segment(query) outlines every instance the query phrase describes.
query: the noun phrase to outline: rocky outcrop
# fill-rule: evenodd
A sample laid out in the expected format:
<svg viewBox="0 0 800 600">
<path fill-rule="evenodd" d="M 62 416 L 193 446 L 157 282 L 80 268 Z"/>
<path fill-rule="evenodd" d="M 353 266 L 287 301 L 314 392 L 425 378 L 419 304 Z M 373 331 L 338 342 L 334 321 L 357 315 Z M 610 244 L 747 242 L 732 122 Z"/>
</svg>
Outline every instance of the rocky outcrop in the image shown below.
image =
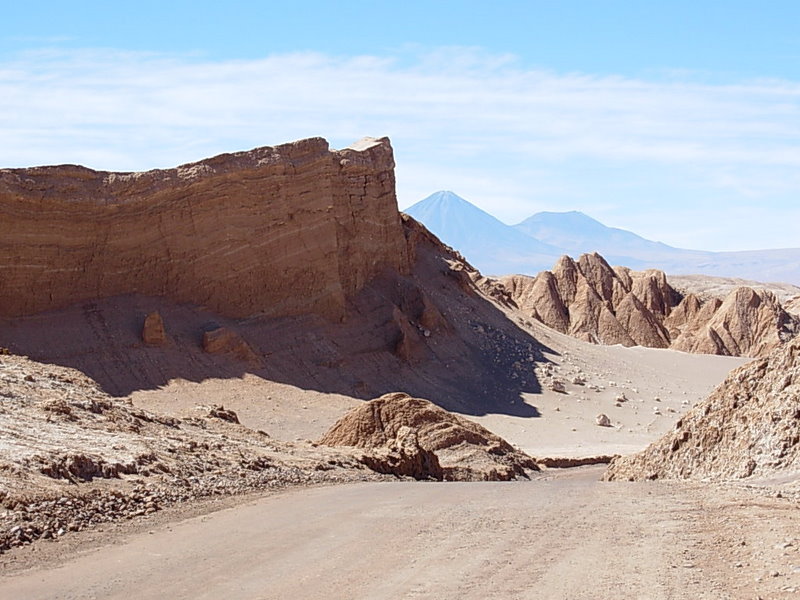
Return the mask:
<svg viewBox="0 0 800 600">
<path fill-rule="evenodd" d="M 146 345 L 153 346 L 161 346 L 165 344 L 167 340 L 164 324 L 161 315 L 155 311 L 148 314 L 145 318 L 142 330 L 142 340 Z"/>
<path fill-rule="evenodd" d="M 444 473 L 437 456 L 434 452 L 421 446 L 418 439 L 417 431 L 407 426 L 402 426 L 398 430 L 395 438 L 389 441 L 384 447 L 374 448 L 369 454 L 365 454 L 361 459 L 363 463 L 375 472 L 394 475 L 400 477 L 411 477 L 418 480 L 432 479 L 441 481 L 444 477 Z"/>
<path fill-rule="evenodd" d="M 736 370 L 704 401 L 698 404 L 677 423 L 675 429 L 637 455 L 615 459 L 605 475 L 606 479 L 628 480 L 651 479 L 739 479 L 754 476 L 768 476 L 800 470 L 800 339 L 795 339 L 774 351 L 769 357 L 752 362 Z"/>
<path fill-rule="evenodd" d="M 788 302 L 796 297 L 800 297 L 800 287 L 787 283 L 765 283 L 758 281 L 726 277 L 717 277 L 706 275 L 677 275 L 669 274 L 669 284 L 683 295 L 693 294 L 703 299 L 716 298 L 723 300 L 734 290 L 741 287 L 746 287 L 773 292 L 779 301 L 786 307 Z"/>
<path fill-rule="evenodd" d="M 545 271 L 534 278 L 516 275 L 501 279 L 520 309 L 552 328 L 587 341 L 603 344 L 642 345 L 654 347 L 668 347 L 670 338 L 659 317 L 667 314 L 677 303 L 676 295 L 666 282 L 663 273 L 656 271 L 634 272 L 627 269 L 612 269 L 602 257 L 595 253 L 582 255 L 577 262 L 567 256 L 561 258 L 551 272 Z"/>
<path fill-rule="evenodd" d="M 800 320 L 788 313 L 769 290 L 740 288 L 733 291 L 723 301 L 713 297 L 703 299 L 692 293 L 684 297 L 670 285 L 664 273 L 657 270 L 636 272 L 624 267 L 611 268 L 602 257 L 595 253 L 582 256 L 576 261 L 564 255 L 550 271 L 545 271 L 534 277 L 517 275 L 506 277 L 501 280 L 515 303 L 526 313 L 557 331 L 594 343 L 605 344 L 639 345 L 660 348 L 671 348 L 691 352 L 739 356 L 762 356 L 800 332 Z"/>
<path fill-rule="evenodd" d="M 477 424 L 440 408 L 428 401 L 411 397 L 402 393 L 392 393 L 368 402 L 354 409 L 336 422 L 320 441 L 324 445 L 357 447 L 371 451 L 385 449 L 398 453 L 398 447 L 409 446 L 409 442 L 397 441 L 414 435 L 414 443 L 406 453 L 410 458 L 407 462 L 420 462 L 414 457 L 420 453 L 413 448 L 414 444 L 435 455 L 442 469 L 443 478 L 449 480 L 507 480 L 526 476 L 526 470 L 539 470 L 534 460 L 499 437 Z M 424 470 L 410 475 L 419 478 L 432 476 Z"/>
<path fill-rule="evenodd" d="M 0 170 L 0 317 L 12 317 L 61 308 L 80 301 L 134 293 L 202 305 L 222 315 L 236 318 L 254 315 L 285 316 L 314 312 L 335 320 L 343 317 L 346 301 L 385 268 L 402 273 L 408 271 L 408 258 L 394 191 L 393 154 L 388 139 L 367 139 L 345 150 L 331 151 L 324 139 L 314 138 L 283 145 L 224 155 L 175 168 L 137 173 L 109 173 L 72 165 Z"/>
<path fill-rule="evenodd" d="M 367 468 L 352 451 L 276 441 L 265 434 L 240 425 L 234 412 L 214 405 L 181 419 L 144 411 L 125 399 L 115 399 L 102 392 L 95 382 L 76 370 L 38 363 L 22 357 L 0 355 L 0 440 L 0 552 L 41 539 L 53 539 L 109 522 L 148 515 L 171 505 L 180 505 L 198 498 L 238 494 L 290 485 L 386 479 Z"/>
<path fill-rule="evenodd" d="M 785 304 L 785 310 L 789 313 L 795 316 L 800 317 L 800 295 L 790 300 Z"/>
<path fill-rule="evenodd" d="M 223 327 L 218 328 L 204 332 L 202 341 L 203 349 L 206 353 L 227 355 L 233 358 L 253 364 L 257 364 L 261 361 L 250 345 L 235 332 Z"/>
<path fill-rule="evenodd" d="M 667 323 L 675 334 L 671 347 L 682 351 L 735 356 L 764 356 L 800 332 L 799 321 L 785 311 L 772 292 L 747 288 L 737 288 L 722 302 L 713 298 L 696 310 L 696 299 L 690 300 L 692 306 L 679 315 L 671 315 Z"/>
</svg>

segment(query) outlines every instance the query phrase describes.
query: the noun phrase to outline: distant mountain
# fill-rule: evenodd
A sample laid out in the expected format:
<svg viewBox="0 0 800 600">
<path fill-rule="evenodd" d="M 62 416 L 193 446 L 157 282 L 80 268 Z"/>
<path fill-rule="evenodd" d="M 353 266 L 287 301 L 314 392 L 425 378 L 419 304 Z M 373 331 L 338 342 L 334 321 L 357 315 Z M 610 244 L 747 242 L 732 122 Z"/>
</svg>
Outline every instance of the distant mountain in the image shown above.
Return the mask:
<svg viewBox="0 0 800 600">
<path fill-rule="evenodd" d="M 714 252 L 676 248 L 660 242 L 651 241 L 626 230 L 610 227 L 578 211 L 564 212 L 540 212 L 513 227 L 539 240 L 562 248 L 568 254 L 574 257 L 590 252 L 598 252 L 613 264 L 623 265 L 636 269 L 657 268 L 673 275 L 701 274 L 722 277 L 736 277 L 771 282 L 800 283 L 800 248 L 788 249 L 732 252 Z"/>
<path fill-rule="evenodd" d="M 662 243 L 648 240 L 634 233 L 621 229 L 609 227 L 579 211 L 568 212 L 539 212 L 513 227 L 533 238 L 563 249 L 569 254 L 576 257 L 588 251 L 597 252 L 613 262 L 620 258 L 632 258 L 637 261 L 656 260 L 674 256 L 676 252 L 685 252 Z"/>
<path fill-rule="evenodd" d="M 444 242 L 461 252 L 472 264 L 485 274 L 529 273 L 547 269 L 564 253 L 562 249 L 535 239 L 502 222 L 450 191 L 439 191 L 408 208 L 405 212 L 421 222 Z"/>
<path fill-rule="evenodd" d="M 483 273 L 495 275 L 518 273 L 532 275 L 551 267 L 560 256 L 565 254 L 575 257 L 585 253 L 598 252 L 611 263 L 636 269 L 657 268 L 674 275 L 702 274 L 720 277 L 734 277 L 766 282 L 780 282 L 800 284 L 800 248 L 733 252 L 712 252 L 677 248 L 641 237 L 632 232 L 607 226 L 581 212 L 540 212 L 514 226 L 508 226 L 450 191 L 440 191 L 404 211 L 423 223 L 447 244 L 457 249 Z"/>
</svg>

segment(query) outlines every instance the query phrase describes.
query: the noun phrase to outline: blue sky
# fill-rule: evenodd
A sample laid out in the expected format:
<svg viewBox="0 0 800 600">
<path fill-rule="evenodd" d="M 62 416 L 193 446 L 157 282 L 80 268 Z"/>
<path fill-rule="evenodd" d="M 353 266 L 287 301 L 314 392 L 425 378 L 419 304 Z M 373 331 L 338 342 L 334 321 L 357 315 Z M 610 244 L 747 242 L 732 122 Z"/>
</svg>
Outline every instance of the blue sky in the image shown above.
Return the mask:
<svg viewBox="0 0 800 600">
<path fill-rule="evenodd" d="M 800 2 L 679 1 L 373 2 L 342 0 L 338 2 L 42 2 L 5 8 L 0 43 L 0 166 L 75 163 L 113 171 L 168 167 L 215 154 L 321 135 L 340 148 L 365 135 L 389 135 L 395 147 L 399 202 L 402 208 L 439 189 L 451 189 L 510 224 L 541 210 L 581 210 L 607 223 L 678 246 L 714 250 L 800 246 L 800 76 Z"/>
</svg>

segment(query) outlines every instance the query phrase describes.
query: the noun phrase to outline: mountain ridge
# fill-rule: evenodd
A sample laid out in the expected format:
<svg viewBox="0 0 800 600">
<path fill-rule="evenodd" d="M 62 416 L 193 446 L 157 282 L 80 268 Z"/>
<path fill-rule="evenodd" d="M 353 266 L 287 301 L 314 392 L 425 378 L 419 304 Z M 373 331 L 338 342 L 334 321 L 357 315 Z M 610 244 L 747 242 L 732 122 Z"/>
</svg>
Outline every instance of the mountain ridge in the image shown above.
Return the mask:
<svg viewBox="0 0 800 600">
<path fill-rule="evenodd" d="M 403 211 L 421 222 L 446 244 L 456 249 L 468 258 L 476 257 L 478 269 L 485 273 L 500 273 L 503 269 L 516 267 L 523 268 L 529 264 L 546 266 L 561 254 L 561 249 L 532 238 L 524 233 L 516 230 L 451 191 L 438 191 Z"/>
<path fill-rule="evenodd" d="M 404 211 L 422 222 L 445 243 L 454 247 L 484 273 L 495 275 L 525 274 L 532 275 L 552 267 L 562 255 L 576 256 L 597 251 L 610 262 L 639 270 L 655 268 L 673 275 L 690 275 L 699 274 L 720 277 L 734 277 L 761 281 L 800 284 L 800 248 L 791 248 L 718 252 L 678 248 L 644 238 L 633 232 L 608 226 L 580 211 L 574 210 L 562 212 L 549 211 L 539 212 L 514 225 L 507 225 L 454 193 L 449 191 L 434 193 Z M 518 234 L 522 234 L 544 246 L 518 240 Z M 482 225 L 490 220 L 494 223 L 490 230 Z M 450 201 L 444 204 L 440 196 L 445 194 Z"/>
</svg>

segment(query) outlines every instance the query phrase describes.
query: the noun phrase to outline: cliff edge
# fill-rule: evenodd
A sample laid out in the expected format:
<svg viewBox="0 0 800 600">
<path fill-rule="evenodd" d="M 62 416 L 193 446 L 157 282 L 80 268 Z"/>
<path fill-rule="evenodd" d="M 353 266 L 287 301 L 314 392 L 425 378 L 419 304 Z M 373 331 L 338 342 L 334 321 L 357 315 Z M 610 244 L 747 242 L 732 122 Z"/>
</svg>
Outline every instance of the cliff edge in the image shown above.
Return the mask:
<svg viewBox="0 0 800 600">
<path fill-rule="evenodd" d="M 347 300 L 384 269 L 403 273 L 409 271 L 406 245 L 395 197 L 393 152 L 388 138 L 368 138 L 345 150 L 332 150 L 323 138 L 312 138 L 291 143 L 223 155 L 170 169 L 133 173 L 102 172 L 71 165 L 0 170 L 0 317 L 17 317 L 62 308 L 81 301 L 128 294 L 155 296 L 204 306 L 224 316 L 239 318 L 253 315 L 288 316 L 313 312 L 337 321 L 343 317 Z"/>
</svg>

